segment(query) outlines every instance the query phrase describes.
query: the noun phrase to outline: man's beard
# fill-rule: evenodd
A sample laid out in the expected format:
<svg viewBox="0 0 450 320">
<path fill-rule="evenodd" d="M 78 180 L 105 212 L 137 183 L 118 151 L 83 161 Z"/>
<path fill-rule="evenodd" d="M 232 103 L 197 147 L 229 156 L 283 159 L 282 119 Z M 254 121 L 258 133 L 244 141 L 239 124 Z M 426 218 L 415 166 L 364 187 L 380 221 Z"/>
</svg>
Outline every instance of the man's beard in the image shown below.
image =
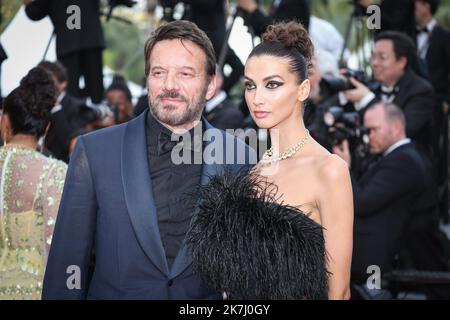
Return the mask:
<svg viewBox="0 0 450 320">
<path fill-rule="evenodd" d="M 179 126 L 194 122 L 199 119 L 206 101 L 205 97 L 206 95 L 207 87 L 205 86 L 197 97 L 192 101 L 174 91 L 167 91 L 164 93 L 157 96 L 153 102 L 149 92 L 148 98 L 150 111 L 156 119 L 165 124 L 172 126 Z M 179 106 L 169 104 L 164 106 L 161 103 L 161 99 L 168 98 L 179 99 L 186 103 L 187 108 L 179 113 L 173 113 Z"/>
</svg>

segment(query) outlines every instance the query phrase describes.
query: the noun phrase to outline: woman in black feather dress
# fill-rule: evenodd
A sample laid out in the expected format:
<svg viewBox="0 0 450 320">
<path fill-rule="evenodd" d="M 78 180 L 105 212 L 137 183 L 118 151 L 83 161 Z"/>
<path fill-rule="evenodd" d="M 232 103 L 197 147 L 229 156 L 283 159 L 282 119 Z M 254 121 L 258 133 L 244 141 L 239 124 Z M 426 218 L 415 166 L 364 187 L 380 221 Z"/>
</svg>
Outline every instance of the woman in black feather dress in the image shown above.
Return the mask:
<svg viewBox="0 0 450 320">
<path fill-rule="evenodd" d="M 308 73 L 313 47 L 306 30 L 298 22 L 276 24 L 269 27 L 262 37 L 263 41 L 251 51 L 245 67 L 245 98 L 253 118 L 259 128 L 269 129 L 272 147 L 266 151 L 261 161 L 255 166 L 250 175 L 243 173 L 237 176 L 227 172 L 222 176 L 212 177 L 209 184 L 201 188 L 198 212 L 194 218 L 187 239 L 192 255 L 194 268 L 211 288 L 224 293 L 229 299 L 348 299 L 352 244 L 353 214 L 353 202 L 350 178 L 347 165 L 338 157 L 331 154 L 310 136 L 303 122 L 304 101 L 308 99 L 310 88 Z"/>
</svg>

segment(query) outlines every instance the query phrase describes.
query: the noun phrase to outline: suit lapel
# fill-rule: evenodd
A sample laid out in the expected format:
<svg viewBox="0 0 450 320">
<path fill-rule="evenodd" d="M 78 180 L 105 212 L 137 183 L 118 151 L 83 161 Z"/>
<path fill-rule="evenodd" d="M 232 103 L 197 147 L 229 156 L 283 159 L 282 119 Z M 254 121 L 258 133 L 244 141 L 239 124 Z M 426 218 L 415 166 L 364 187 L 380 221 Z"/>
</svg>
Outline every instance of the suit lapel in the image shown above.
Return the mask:
<svg viewBox="0 0 450 320">
<path fill-rule="evenodd" d="M 159 231 L 156 212 L 148 165 L 145 128 L 145 122 L 148 110 L 134 120 L 128 122 L 122 148 L 122 154 L 121 169 L 126 203 L 132 224 L 136 234 L 137 238 L 145 253 L 161 272 L 168 276 L 169 272 L 165 254 Z"/>
<path fill-rule="evenodd" d="M 170 272 L 170 277 L 174 278 L 180 274 L 192 263 L 192 259 L 189 252 L 184 240 L 180 249 L 174 261 L 172 268 Z M 200 183 L 202 185 L 206 185 L 211 177 L 220 173 L 224 167 L 218 164 L 212 163 L 213 162 L 208 153 L 204 153 L 203 156 L 202 174 Z M 220 135 L 221 139 L 223 139 L 223 135 L 221 131 L 213 127 L 203 118 L 203 122 L 206 130 L 205 135 L 206 140 L 208 145 L 215 142 L 210 138 L 214 135 L 216 138 Z"/>
<path fill-rule="evenodd" d="M 433 62 L 432 59 L 436 57 L 436 56 L 434 53 L 434 49 L 439 46 L 439 31 L 440 33 L 439 26 L 437 25 L 434 27 L 429 40 L 429 46 L 426 55 L 426 59 L 428 63 Z"/>
</svg>

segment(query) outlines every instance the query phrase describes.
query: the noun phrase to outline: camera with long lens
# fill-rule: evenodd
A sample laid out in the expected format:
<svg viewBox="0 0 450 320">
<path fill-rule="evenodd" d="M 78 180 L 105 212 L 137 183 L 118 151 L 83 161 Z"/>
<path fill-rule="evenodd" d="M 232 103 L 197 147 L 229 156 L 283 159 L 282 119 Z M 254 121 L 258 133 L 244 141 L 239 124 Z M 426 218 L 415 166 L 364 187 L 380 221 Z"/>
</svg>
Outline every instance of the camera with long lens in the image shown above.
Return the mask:
<svg viewBox="0 0 450 320">
<path fill-rule="evenodd" d="M 105 101 L 99 104 L 86 104 L 80 109 L 79 114 L 80 119 L 84 122 L 84 124 L 104 122 L 112 118 L 117 124 L 118 118 L 118 108 L 114 105 Z"/>
<path fill-rule="evenodd" d="M 326 75 L 323 76 L 320 85 L 322 91 L 326 97 L 327 96 L 343 91 L 349 90 L 355 88 L 350 81 L 350 78 L 353 78 L 362 83 L 368 86 L 370 80 L 364 72 L 350 69 L 346 68 L 342 76 L 338 77 Z"/>
<path fill-rule="evenodd" d="M 367 145 L 369 141 L 369 130 L 361 125 L 359 113 L 355 112 L 345 112 L 342 107 L 336 106 L 332 106 L 323 116 L 323 122 L 328 128 L 328 143 L 333 146 L 341 143 L 343 140 L 347 140 L 355 142 L 359 144 Z"/>
</svg>

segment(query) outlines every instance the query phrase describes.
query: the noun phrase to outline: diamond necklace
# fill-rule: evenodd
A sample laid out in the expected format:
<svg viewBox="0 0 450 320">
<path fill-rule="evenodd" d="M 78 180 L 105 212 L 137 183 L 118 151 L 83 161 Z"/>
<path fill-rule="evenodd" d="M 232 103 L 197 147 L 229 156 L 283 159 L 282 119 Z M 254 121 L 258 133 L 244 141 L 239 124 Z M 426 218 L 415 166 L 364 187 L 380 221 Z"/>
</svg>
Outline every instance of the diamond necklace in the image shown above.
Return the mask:
<svg viewBox="0 0 450 320">
<path fill-rule="evenodd" d="M 265 152 L 262 157 L 263 158 L 259 161 L 262 163 L 272 163 L 289 158 L 295 155 L 304 145 L 308 139 L 309 137 L 309 130 L 306 129 L 306 133 L 305 137 L 301 139 L 298 143 L 293 146 L 286 151 L 281 153 L 280 155 L 272 159 L 273 155 L 273 147 L 271 147 L 267 150 Z"/>
</svg>

